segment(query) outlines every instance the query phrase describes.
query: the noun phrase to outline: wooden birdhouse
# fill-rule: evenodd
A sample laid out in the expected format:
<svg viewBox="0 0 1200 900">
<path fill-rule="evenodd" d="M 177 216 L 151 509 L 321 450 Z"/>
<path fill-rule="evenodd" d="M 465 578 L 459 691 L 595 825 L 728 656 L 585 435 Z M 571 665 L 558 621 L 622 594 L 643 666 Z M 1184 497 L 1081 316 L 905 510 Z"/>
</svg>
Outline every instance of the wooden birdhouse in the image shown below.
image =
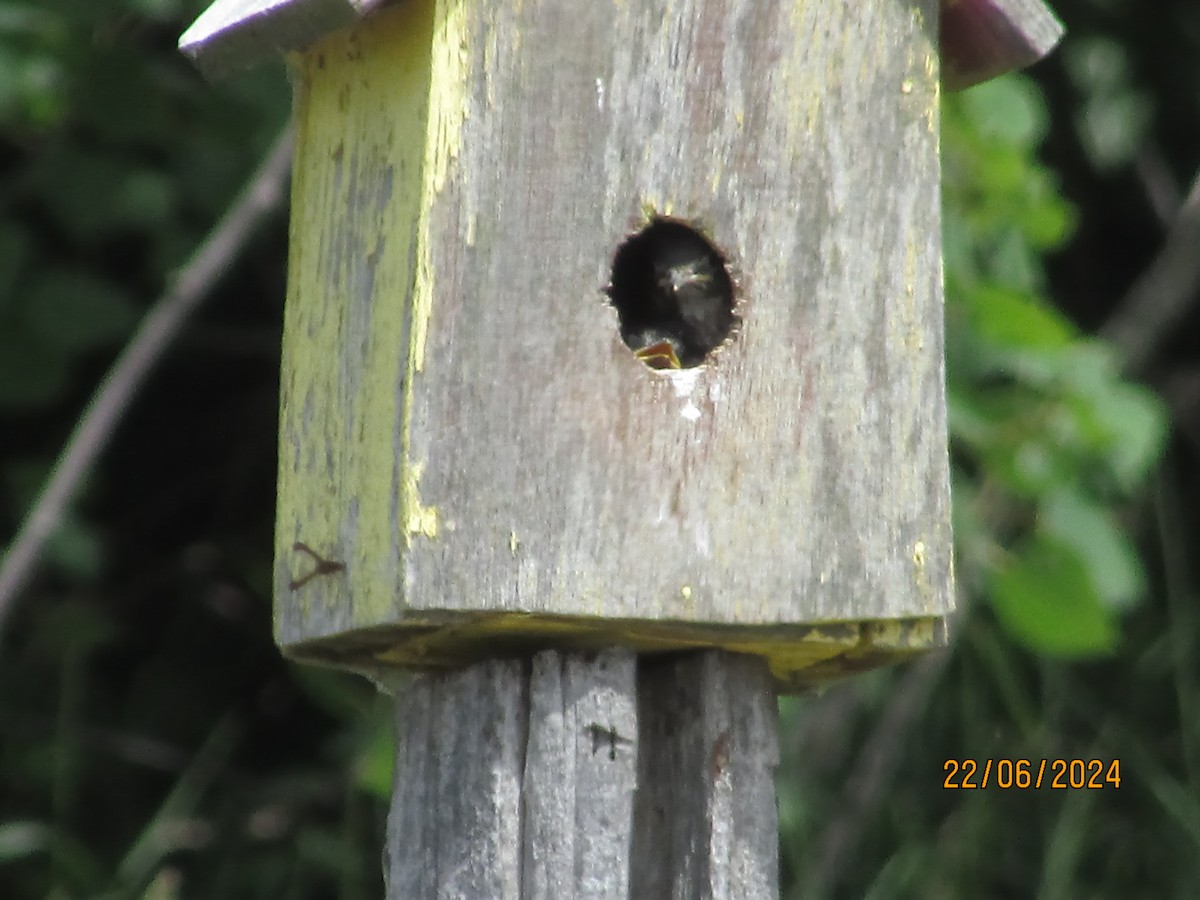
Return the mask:
<svg viewBox="0 0 1200 900">
<path fill-rule="evenodd" d="M 942 645 L 953 600 L 944 374 L 938 107 L 944 69 L 956 86 L 1035 59 L 1057 40 L 1058 28 L 1041 3 L 916 0 L 634 3 L 407 0 L 395 3 L 218 1 L 183 38 L 182 46 L 210 71 L 286 50 L 294 86 L 296 142 L 284 348 L 275 597 L 277 640 L 294 657 L 360 669 L 394 666 L 434 669 L 544 648 L 626 647 L 645 652 L 717 647 L 766 658 L 780 687 L 791 689 Z"/>
</svg>

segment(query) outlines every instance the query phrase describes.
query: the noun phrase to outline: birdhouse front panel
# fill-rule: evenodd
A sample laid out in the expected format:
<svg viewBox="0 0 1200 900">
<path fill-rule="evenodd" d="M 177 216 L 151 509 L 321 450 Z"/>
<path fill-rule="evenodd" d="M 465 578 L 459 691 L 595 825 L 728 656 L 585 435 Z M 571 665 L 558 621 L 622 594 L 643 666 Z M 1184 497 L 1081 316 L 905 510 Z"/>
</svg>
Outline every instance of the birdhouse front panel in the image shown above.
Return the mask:
<svg viewBox="0 0 1200 900">
<path fill-rule="evenodd" d="M 279 640 L 297 653 L 331 661 L 360 652 L 409 664 L 446 664 L 501 645 L 622 643 L 667 647 L 715 644 L 770 655 L 782 674 L 871 643 L 905 649 L 937 643 L 952 597 L 942 334 L 935 0 L 592 3 L 414 0 L 386 8 L 296 56 L 297 155 L 285 348 L 277 582 Z"/>
</svg>

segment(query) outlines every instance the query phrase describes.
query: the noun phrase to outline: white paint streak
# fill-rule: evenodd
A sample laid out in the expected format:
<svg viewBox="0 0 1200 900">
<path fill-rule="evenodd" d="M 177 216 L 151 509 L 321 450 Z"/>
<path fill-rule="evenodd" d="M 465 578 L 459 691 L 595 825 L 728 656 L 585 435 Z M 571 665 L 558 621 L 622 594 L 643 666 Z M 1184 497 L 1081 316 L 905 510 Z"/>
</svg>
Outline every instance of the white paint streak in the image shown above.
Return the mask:
<svg viewBox="0 0 1200 900">
<path fill-rule="evenodd" d="M 690 397 L 693 392 L 701 372 L 700 366 L 686 369 L 667 369 L 659 370 L 672 381 L 677 398 L 685 399 Z"/>
<path fill-rule="evenodd" d="M 702 369 L 698 366 L 693 368 L 673 370 L 661 370 L 672 382 L 676 397 L 686 401 L 680 412 L 682 417 L 692 422 L 697 421 L 701 416 L 701 411 L 693 401 L 692 397 Z"/>
</svg>

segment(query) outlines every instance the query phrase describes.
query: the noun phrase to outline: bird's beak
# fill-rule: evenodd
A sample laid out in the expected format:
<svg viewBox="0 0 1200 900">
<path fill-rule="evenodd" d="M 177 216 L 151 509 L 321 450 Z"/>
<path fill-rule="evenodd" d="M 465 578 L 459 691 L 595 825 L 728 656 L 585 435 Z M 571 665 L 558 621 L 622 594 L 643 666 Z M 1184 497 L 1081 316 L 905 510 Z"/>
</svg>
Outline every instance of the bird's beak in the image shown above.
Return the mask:
<svg viewBox="0 0 1200 900">
<path fill-rule="evenodd" d="M 655 369 L 678 369 L 682 367 L 674 345 L 671 341 L 664 339 L 635 351 L 635 356 L 647 365 Z"/>
</svg>

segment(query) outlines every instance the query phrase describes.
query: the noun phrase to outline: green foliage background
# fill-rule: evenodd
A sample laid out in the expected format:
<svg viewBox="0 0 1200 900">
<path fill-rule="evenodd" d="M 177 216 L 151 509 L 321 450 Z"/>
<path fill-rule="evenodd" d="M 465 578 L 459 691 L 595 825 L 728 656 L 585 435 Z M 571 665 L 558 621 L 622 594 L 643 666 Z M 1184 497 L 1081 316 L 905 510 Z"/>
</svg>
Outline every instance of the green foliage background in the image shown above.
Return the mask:
<svg viewBox="0 0 1200 900">
<path fill-rule="evenodd" d="M 1200 10 L 1186 0 L 1163 0 L 1152 16 L 1118 0 L 1057 3 L 1071 34 L 1061 51 L 1037 69 L 946 98 L 943 121 L 948 368 L 960 614 L 952 651 L 918 665 L 861 676 L 813 697 L 785 702 L 780 801 L 786 897 L 1192 897 L 1200 876 L 1196 578 L 1197 414 L 1179 380 L 1193 371 L 1200 315 L 1181 326 L 1136 381 L 1123 374 L 1124 350 L 1092 338 L 1162 242 L 1161 204 L 1199 168 L 1200 134 L 1179 124 L 1200 119 Z M 282 212 L 187 329 L 139 399 L 49 548 L 40 573 L 5 626 L 0 651 L 0 897 L 380 897 L 379 850 L 390 772 L 389 706 L 357 678 L 285 664 L 271 645 L 269 595 L 278 355 L 287 228 Z M 212 87 L 176 52 L 174 41 L 205 4 L 181 0 L 0 0 L 0 536 L 16 527 L 98 379 L 155 297 L 216 220 L 287 118 L 289 92 L 283 72 L 269 67 Z M 1120 782 L 1095 790 L 944 789 L 947 759 L 1118 759 Z"/>
</svg>

